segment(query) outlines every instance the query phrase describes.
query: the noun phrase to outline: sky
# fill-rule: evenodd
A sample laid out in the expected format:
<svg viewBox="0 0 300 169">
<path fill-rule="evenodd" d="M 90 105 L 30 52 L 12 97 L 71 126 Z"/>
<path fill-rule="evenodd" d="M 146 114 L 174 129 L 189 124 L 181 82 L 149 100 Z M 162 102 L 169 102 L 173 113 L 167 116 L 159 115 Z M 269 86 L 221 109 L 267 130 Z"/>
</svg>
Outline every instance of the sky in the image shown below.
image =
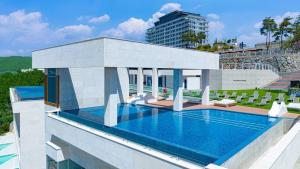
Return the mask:
<svg viewBox="0 0 300 169">
<path fill-rule="evenodd" d="M 259 42 L 264 42 L 264 37 L 259 34 L 259 28 L 263 19 L 269 16 L 274 18 L 278 23 L 285 17 L 289 16 L 293 18 L 300 14 L 300 0 L 173 0 L 169 1 L 163 0 L 50 0 L 0 0 L 0 56 L 19 55 L 30 56 L 32 51 L 43 48 L 76 41 L 103 36 L 140 41 L 145 41 L 145 30 L 152 26 L 155 21 L 161 16 L 175 10 L 180 10 L 198 13 L 206 17 L 209 22 L 209 41 L 212 42 L 216 39 L 220 40 L 232 38 L 237 38 L 239 42 L 245 42 L 249 47 Z"/>
</svg>

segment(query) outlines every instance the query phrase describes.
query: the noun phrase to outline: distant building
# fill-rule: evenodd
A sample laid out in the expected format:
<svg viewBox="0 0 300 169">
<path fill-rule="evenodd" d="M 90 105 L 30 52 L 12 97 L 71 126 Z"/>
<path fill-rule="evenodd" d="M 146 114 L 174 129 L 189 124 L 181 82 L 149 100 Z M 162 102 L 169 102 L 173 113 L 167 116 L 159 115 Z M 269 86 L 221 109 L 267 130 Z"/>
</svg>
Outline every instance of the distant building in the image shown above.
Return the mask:
<svg viewBox="0 0 300 169">
<path fill-rule="evenodd" d="M 204 17 L 199 14 L 180 11 L 174 11 L 159 18 L 159 21 L 158 21 L 154 23 L 154 27 L 148 29 L 146 33 L 146 41 L 150 43 L 178 47 L 187 47 L 191 48 L 196 47 L 191 44 L 182 41 L 182 35 L 183 33 L 188 31 L 192 31 L 196 33 L 201 32 L 205 32 L 206 36 L 206 40 L 203 42 L 207 43 L 208 31 L 208 23 L 205 17 Z"/>
</svg>

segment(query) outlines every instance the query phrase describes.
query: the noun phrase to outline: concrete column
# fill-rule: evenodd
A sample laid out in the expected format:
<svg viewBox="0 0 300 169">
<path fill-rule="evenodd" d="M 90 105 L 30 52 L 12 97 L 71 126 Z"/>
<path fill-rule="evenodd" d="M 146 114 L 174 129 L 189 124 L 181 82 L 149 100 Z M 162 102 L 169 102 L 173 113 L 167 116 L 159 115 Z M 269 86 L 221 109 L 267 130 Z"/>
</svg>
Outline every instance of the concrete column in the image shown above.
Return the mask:
<svg viewBox="0 0 300 169">
<path fill-rule="evenodd" d="M 119 83 L 118 76 L 118 72 L 117 68 L 114 68 L 106 67 L 104 71 L 104 96 L 104 103 L 105 109 L 104 120 L 104 124 L 107 126 L 113 126 L 117 125 L 117 109 L 119 96 L 118 95 L 118 87 Z"/>
<path fill-rule="evenodd" d="M 143 86 L 144 88 L 143 84 L 144 78 L 143 72 L 143 69 L 139 67 L 137 71 L 137 94 L 142 94 L 143 92 Z"/>
<path fill-rule="evenodd" d="M 158 97 L 158 73 L 157 68 L 153 68 L 152 71 L 152 95 L 156 100 Z"/>
<path fill-rule="evenodd" d="M 208 69 L 204 69 L 203 71 L 202 69 L 201 81 L 202 97 L 202 104 L 205 105 L 209 105 L 209 95 L 210 91 L 209 86 L 209 71 Z"/>
<path fill-rule="evenodd" d="M 127 101 L 129 98 L 129 69 L 127 68 L 117 68 L 118 74 L 117 73 L 118 81 L 118 87 L 119 91 L 118 89 L 119 98 L 121 103 L 127 103 Z"/>
<path fill-rule="evenodd" d="M 183 73 L 182 69 L 174 69 L 173 72 L 173 110 L 176 111 L 181 111 L 183 107 Z"/>
</svg>

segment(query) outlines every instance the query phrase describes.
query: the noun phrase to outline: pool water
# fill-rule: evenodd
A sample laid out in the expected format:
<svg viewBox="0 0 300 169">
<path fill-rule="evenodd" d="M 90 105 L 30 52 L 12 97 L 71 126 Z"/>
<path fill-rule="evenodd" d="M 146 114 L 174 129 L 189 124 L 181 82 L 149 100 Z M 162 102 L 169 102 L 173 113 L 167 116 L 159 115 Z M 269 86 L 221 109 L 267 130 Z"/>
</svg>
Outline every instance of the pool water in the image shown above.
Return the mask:
<svg viewBox="0 0 300 169">
<path fill-rule="evenodd" d="M 23 101 L 26 100 L 39 100 L 44 98 L 44 87 L 42 86 L 17 86 L 19 87 L 15 87 L 16 92 L 19 99 Z"/>
<path fill-rule="evenodd" d="M 15 157 L 16 157 L 16 154 L 8 154 L 10 155 L 6 155 L 0 156 L 0 165 Z"/>
<path fill-rule="evenodd" d="M 225 160 L 229 158 L 265 131 L 277 123 L 279 119 L 275 118 L 270 118 L 266 116 L 243 113 L 220 110 L 213 109 L 193 110 L 186 110 L 178 112 L 174 112 L 167 109 L 157 108 L 127 104 L 121 104 L 118 108 L 118 125 L 114 127 L 106 127 L 103 125 L 104 107 L 97 107 L 65 111 L 59 113 L 60 116 L 82 123 L 91 127 L 105 131 L 127 139 L 179 157 L 196 163 L 202 165 L 206 165 L 210 163 L 222 164 Z"/>
<path fill-rule="evenodd" d="M 6 143 L 4 144 L 0 144 L 0 151 L 4 149 L 13 143 Z"/>
</svg>

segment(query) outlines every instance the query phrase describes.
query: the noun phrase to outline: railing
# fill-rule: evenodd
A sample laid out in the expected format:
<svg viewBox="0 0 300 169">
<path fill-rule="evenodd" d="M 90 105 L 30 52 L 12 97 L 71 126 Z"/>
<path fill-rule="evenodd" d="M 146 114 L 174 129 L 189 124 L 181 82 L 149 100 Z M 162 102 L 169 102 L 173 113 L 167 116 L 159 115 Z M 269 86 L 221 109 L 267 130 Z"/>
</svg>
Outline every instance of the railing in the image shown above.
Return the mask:
<svg viewBox="0 0 300 169">
<path fill-rule="evenodd" d="M 246 69 L 255 70 L 270 70 L 278 74 L 278 70 L 271 65 L 270 64 L 260 63 L 245 63 L 241 62 L 243 63 L 221 63 L 220 65 L 220 69 L 224 70 L 224 69 L 241 70 L 248 70 Z"/>
</svg>

